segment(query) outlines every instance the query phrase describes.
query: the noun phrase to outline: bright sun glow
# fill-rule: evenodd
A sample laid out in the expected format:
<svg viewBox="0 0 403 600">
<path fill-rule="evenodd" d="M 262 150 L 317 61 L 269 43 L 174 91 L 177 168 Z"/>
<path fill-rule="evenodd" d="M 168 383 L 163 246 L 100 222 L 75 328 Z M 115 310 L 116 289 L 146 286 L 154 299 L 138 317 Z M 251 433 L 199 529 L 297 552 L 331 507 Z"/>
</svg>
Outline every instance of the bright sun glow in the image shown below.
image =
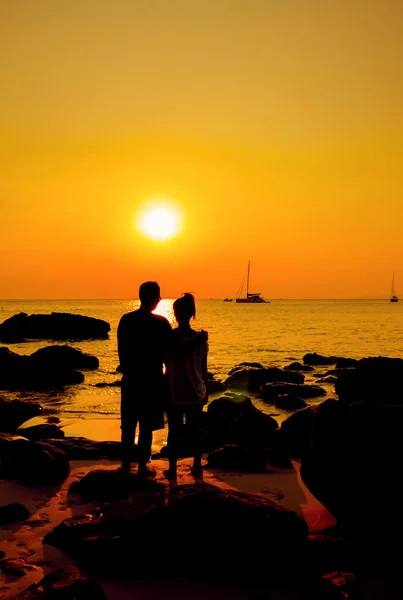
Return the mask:
<svg viewBox="0 0 403 600">
<path fill-rule="evenodd" d="M 157 204 L 153 202 L 143 207 L 137 222 L 140 232 L 147 237 L 157 240 L 166 240 L 178 234 L 180 229 L 180 216 L 178 211 L 172 206 L 168 205 L 164 202 L 165 205 Z"/>
</svg>

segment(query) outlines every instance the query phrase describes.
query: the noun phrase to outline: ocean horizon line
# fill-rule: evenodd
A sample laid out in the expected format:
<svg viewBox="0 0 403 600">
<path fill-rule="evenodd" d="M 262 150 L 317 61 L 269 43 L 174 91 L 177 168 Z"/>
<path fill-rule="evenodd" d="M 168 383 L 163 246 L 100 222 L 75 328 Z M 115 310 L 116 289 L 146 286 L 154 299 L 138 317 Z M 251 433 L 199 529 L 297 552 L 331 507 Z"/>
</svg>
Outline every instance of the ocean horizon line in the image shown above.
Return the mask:
<svg viewBox="0 0 403 600">
<path fill-rule="evenodd" d="M 0 302 L 77 302 L 82 301 L 91 302 L 114 301 L 139 301 L 139 297 L 117 298 L 90 298 L 84 297 L 82 298 L 0 298 Z M 389 296 L 381 296 L 379 297 L 360 297 L 338 298 L 298 298 L 270 297 L 270 302 L 275 301 L 363 301 L 384 300 L 388 300 Z M 220 297 L 195 297 L 199 301 L 224 301 L 224 298 Z M 173 297 L 165 297 L 161 300 L 175 300 L 177 296 Z"/>
</svg>

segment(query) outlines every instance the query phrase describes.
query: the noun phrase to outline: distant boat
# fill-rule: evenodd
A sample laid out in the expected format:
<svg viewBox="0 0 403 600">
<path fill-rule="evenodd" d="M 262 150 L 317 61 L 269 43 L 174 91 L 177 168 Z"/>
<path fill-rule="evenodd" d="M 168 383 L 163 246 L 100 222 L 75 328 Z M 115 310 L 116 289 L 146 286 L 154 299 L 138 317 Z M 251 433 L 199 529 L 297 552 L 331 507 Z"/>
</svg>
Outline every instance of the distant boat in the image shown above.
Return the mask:
<svg viewBox="0 0 403 600">
<path fill-rule="evenodd" d="M 231 302 L 234 300 L 231 298 L 226 298 L 222 301 L 227 302 Z"/>
<path fill-rule="evenodd" d="M 392 281 L 392 285 L 390 301 L 391 302 L 395 303 L 398 302 L 399 299 L 398 298 L 395 294 L 394 285 L 394 272 L 393 274 Z"/>
<path fill-rule="evenodd" d="M 250 293 L 249 290 L 250 265 L 250 261 L 248 261 L 248 266 L 246 280 L 246 297 L 241 297 L 240 294 L 242 294 L 245 278 L 243 280 L 237 294 L 236 303 L 268 303 L 270 302 L 263 299 L 260 293 Z"/>
</svg>

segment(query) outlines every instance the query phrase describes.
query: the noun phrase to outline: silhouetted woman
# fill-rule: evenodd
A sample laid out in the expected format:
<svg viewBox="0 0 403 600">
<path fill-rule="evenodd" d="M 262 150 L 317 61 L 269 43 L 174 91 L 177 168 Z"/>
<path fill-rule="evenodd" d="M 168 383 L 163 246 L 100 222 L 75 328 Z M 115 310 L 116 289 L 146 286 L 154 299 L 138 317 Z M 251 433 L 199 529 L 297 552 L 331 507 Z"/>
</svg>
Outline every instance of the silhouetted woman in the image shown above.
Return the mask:
<svg viewBox="0 0 403 600">
<path fill-rule="evenodd" d="M 200 435 L 202 412 L 203 407 L 207 400 L 207 360 L 208 346 L 207 341 L 193 348 L 180 343 L 176 344 L 176 348 L 183 348 L 172 353 L 168 366 L 168 373 L 170 389 L 170 405 L 168 411 L 168 444 L 169 470 L 165 473 L 170 477 L 175 477 L 179 448 L 183 435 L 185 417 L 187 435 L 191 446 L 194 459 L 192 470 L 193 474 L 197 475 L 201 474 L 201 453 Z M 190 293 L 186 293 L 172 304 L 178 327 L 173 330 L 173 335 L 178 337 L 178 342 L 188 341 L 199 333 L 190 327 L 190 320 L 195 317 L 196 311 L 194 296 Z"/>
</svg>

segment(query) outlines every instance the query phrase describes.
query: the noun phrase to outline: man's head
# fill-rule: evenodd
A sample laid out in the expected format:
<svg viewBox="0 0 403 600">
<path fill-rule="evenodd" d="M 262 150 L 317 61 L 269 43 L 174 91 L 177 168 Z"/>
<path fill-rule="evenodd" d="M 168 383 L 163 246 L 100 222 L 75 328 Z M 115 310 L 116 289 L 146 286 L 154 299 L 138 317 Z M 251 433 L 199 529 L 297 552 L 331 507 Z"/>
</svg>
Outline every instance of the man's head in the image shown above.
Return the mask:
<svg viewBox="0 0 403 600">
<path fill-rule="evenodd" d="M 160 287 L 157 282 L 148 281 L 141 284 L 139 290 L 139 296 L 142 308 L 147 310 L 152 311 L 156 308 L 158 304 L 161 299 L 160 294 Z"/>
</svg>

